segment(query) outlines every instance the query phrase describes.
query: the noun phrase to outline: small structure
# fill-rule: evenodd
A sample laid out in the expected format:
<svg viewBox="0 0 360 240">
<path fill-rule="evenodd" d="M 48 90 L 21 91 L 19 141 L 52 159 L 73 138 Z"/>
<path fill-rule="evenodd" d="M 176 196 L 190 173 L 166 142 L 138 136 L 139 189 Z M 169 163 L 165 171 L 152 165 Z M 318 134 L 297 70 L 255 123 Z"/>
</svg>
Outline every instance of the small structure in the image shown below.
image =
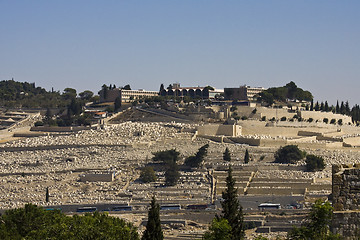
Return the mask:
<svg viewBox="0 0 360 240">
<path fill-rule="evenodd" d="M 197 130 L 198 131 L 198 135 L 203 136 L 227 136 L 236 137 L 241 135 L 242 131 L 242 127 L 238 125 L 234 124 L 209 124 L 207 125 L 199 126 Z"/>
<path fill-rule="evenodd" d="M 80 181 L 83 182 L 111 182 L 115 180 L 116 175 L 117 175 L 115 171 L 114 172 L 96 173 L 90 173 L 80 174 Z"/>
</svg>

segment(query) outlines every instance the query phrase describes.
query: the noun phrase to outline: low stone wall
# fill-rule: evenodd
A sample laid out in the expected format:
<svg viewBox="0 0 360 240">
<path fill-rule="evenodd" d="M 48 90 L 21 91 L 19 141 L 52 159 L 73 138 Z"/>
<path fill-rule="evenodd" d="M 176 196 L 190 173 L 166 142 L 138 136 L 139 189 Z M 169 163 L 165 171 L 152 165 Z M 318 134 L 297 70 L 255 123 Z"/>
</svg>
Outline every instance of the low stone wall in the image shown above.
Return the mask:
<svg viewBox="0 0 360 240">
<path fill-rule="evenodd" d="M 96 129 L 95 127 L 76 126 L 68 127 L 51 127 L 39 126 L 37 127 L 31 127 L 30 131 L 48 132 L 74 132 L 83 130 Z"/>
<path fill-rule="evenodd" d="M 113 181 L 115 177 L 115 173 L 87 173 L 85 174 L 81 174 L 80 177 L 80 181 L 83 182 L 111 182 Z"/>
<path fill-rule="evenodd" d="M 305 193 L 305 192 L 304 188 L 297 188 L 299 189 L 293 188 L 255 188 L 251 187 L 247 189 L 247 194 L 252 195 L 304 195 Z"/>
<path fill-rule="evenodd" d="M 240 137 L 228 137 L 230 140 L 236 143 L 243 144 L 247 144 L 251 146 L 260 146 L 261 140 L 261 139 L 248 138 Z"/>
<path fill-rule="evenodd" d="M 199 126 L 197 130 L 199 135 L 216 136 L 222 135 L 225 136 L 237 136 L 241 135 L 242 131 L 241 130 L 241 126 L 237 125 L 231 125 L 213 124 L 207 124 L 209 125 Z"/>
<path fill-rule="evenodd" d="M 360 239 L 360 211 L 334 211 L 333 213 L 332 226 L 332 232 L 340 235 L 346 240 Z"/>
<path fill-rule="evenodd" d="M 252 182 L 274 182 L 285 183 L 294 182 L 307 183 L 311 183 L 314 181 L 311 179 L 293 179 L 277 178 L 260 178 L 254 177 L 256 178 L 253 178 Z"/>
</svg>

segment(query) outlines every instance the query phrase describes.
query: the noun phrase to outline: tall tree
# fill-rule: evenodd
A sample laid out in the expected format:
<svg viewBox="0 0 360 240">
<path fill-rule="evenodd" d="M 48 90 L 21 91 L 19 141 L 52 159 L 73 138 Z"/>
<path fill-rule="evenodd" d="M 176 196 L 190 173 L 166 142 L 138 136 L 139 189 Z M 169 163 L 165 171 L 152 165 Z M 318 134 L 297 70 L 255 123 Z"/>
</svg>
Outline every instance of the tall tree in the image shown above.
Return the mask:
<svg viewBox="0 0 360 240">
<path fill-rule="evenodd" d="M 226 179 L 226 188 L 224 192 L 222 192 L 222 196 L 223 200 L 221 203 L 223 209 L 222 212 L 222 218 L 226 219 L 231 227 L 232 231 L 232 239 L 237 240 L 244 239 L 244 235 L 243 216 L 242 207 L 240 204 L 238 199 L 237 188 L 235 188 L 235 180 L 232 176 L 232 169 L 229 165 L 228 175 Z"/>
<path fill-rule="evenodd" d="M 250 158 L 249 154 L 248 149 L 246 149 L 244 158 L 244 162 L 245 164 L 249 163 Z"/>
<path fill-rule="evenodd" d="M 318 101 L 317 101 L 314 108 L 315 111 L 319 111 L 320 109 L 320 107 Z"/>
<path fill-rule="evenodd" d="M 335 113 L 338 113 L 336 114 L 340 113 L 340 109 L 338 100 L 337 99 L 336 110 L 335 108 Z"/>
<path fill-rule="evenodd" d="M 46 191 L 46 202 L 49 202 L 49 189 L 47 186 Z"/>
<path fill-rule="evenodd" d="M 314 104 L 313 99 L 311 100 L 310 111 L 313 111 L 314 109 Z"/>
<path fill-rule="evenodd" d="M 209 231 L 205 232 L 204 237 L 203 235 L 203 240 L 232 240 L 231 227 L 226 219 L 223 218 L 219 218 L 215 217 L 212 222 L 209 228 Z"/>
<path fill-rule="evenodd" d="M 329 111 L 329 106 L 327 101 L 325 101 L 324 110 L 325 112 L 329 112 L 330 110 Z"/>
<path fill-rule="evenodd" d="M 204 159 L 204 158 L 207 154 L 207 149 L 209 146 L 209 144 L 207 144 L 199 148 L 199 149 L 195 156 L 190 156 L 185 159 L 185 165 L 191 167 L 200 167 Z"/>
<path fill-rule="evenodd" d="M 148 213 L 148 219 L 146 227 L 146 229 L 143 234 L 142 239 L 143 240 L 160 240 L 164 239 L 163 233 L 161 227 L 160 216 L 160 212 L 159 214 L 160 207 L 158 203 L 156 201 L 155 196 L 153 196 Z"/>
<path fill-rule="evenodd" d="M 228 147 L 226 147 L 225 152 L 223 154 L 223 160 L 226 161 L 230 162 L 231 160 L 231 155 L 229 150 Z"/>
</svg>

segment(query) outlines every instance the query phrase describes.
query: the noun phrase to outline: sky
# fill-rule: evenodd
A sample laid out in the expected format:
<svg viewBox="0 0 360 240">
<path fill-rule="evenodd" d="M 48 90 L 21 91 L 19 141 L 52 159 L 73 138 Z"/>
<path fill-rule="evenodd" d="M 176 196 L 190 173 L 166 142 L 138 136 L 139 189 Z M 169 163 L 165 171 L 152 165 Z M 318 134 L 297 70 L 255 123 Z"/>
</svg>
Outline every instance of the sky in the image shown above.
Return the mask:
<svg viewBox="0 0 360 240">
<path fill-rule="evenodd" d="M 280 87 L 293 80 L 301 88 L 313 93 L 315 100 L 328 102 L 334 105 L 338 101 L 349 101 L 351 105 L 360 104 L 360 1 L 356 0 L 245 0 L 153 0 L 149 1 L 133 0 L 108 0 L 104 1 L 82 0 L 0 0 L 0 80 L 12 79 L 23 82 L 35 82 L 37 86 L 61 91 L 68 87 L 75 88 L 78 92 L 89 90 L 97 93 L 103 84 L 121 86 L 128 84 L 134 89 L 159 90 L 160 84 L 168 85 L 176 82 L 184 86 L 212 86 L 216 88 L 237 87 L 245 84 L 254 87 Z"/>
</svg>

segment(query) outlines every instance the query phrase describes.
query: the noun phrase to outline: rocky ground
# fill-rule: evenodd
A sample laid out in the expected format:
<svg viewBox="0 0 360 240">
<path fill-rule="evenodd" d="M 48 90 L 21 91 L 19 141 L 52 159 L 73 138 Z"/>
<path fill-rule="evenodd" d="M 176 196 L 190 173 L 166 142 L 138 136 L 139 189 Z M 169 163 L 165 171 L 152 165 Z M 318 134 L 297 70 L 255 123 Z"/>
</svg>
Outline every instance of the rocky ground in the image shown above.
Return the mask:
<svg viewBox="0 0 360 240">
<path fill-rule="evenodd" d="M 207 164 L 214 167 L 227 166 L 222 159 L 223 152 L 227 146 L 232 154 L 232 164 L 236 166 L 242 166 L 246 148 L 250 151 L 251 159 L 249 165 L 260 166 L 271 165 L 273 155 L 277 148 L 267 147 L 251 147 L 246 145 L 236 144 L 218 143 L 199 138 L 192 140 L 193 134 L 184 130 L 196 129 L 197 124 L 149 122 L 123 122 L 118 124 L 107 125 L 102 129 L 82 131 L 65 136 L 45 136 L 20 139 L 0 144 L 0 183 L 0 209 L 20 207 L 29 202 L 40 205 L 83 204 L 114 203 L 129 201 L 146 206 L 153 194 L 157 195 L 160 201 L 173 203 L 177 202 L 186 203 L 193 201 L 199 203 L 209 203 L 210 185 L 206 168 L 199 172 L 191 173 L 182 172 L 182 179 L 179 185 L 173 189 L 157 188 L 163 184 L 163 173 L 158 173 L 159 181 L 155 183 L 146 185 L 137 181 L 141 167 L 150 162 L 154 152 L 170 149 L 175 149 L 181 153 L 180 165 L 184 158 L 195 153 L 203 145 L 209 143 L 208 155 L 205 160 Z M 360 162 L 360 153 L 357 148 L 325 149 L 310 149 L 303 149 L 310 153 L 324 157 L 327 167 L 323 172 L 310 173 L 300 170 L 284 171 L 273 169 L 259 170 L 257 177 L 305 179 L 323 179 L 326 183 L 331 181 L 331 164 Z M 79 174 L 90 170 L 119 172 L 118 177 L 114 182 L 79 182 Z M 180 228 L 179 232 L 189 232 L 204 231 L 204 225 L 199 227 Z M 245 133 L 251 135 L 261 136 L 261 127 L 256 134 L 254 129 Z M 50 202 L 45 202 L 45 191 L 48 187 L 50 192 Z M 136 215 L 137 222 L 146 217 L 146 212 L 140 217 Z M 8 151 L 7 149 L 16 147 L 20 151 Z M 35 149 L 44 146 L 53 146 L 48 149 Z M 346 130 L 343 134 L 351 134 L 351 130 Z M 31 150 L 20 150 L 28 147 L 35 148 Z M 132 200 L 128 198 L 129 194 L 133 195 Z M 267 132 L 266 135 L 276 136 Z M 68 147 L 56 148 L 61 145 Z M 303 165 L 304 161 L 297 164 Z M 248 122 L 253 125 L 259 124 Z"/>
</svg>

